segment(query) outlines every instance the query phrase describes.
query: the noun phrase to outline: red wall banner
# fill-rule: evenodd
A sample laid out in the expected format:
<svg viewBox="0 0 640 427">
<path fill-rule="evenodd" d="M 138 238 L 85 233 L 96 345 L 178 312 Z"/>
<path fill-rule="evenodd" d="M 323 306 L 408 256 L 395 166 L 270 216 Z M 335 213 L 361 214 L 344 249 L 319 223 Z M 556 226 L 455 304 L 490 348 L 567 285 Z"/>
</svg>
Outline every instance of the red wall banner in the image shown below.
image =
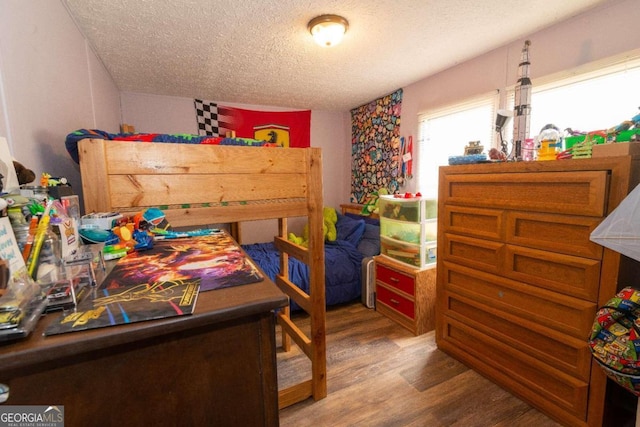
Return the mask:
<svg viewBox="0 0 640 427">
<path fill-rule="evenodd" d="M 231 114 L 230 128 L 236 132 L 236 136 L 241 137 L 263 140 L 285 147 L 295 147 L 304 148 L 310 146 L 310 124 L 311 110 L 300 111 L 280 112 L 255 111 L 229 107 L 225 107 Z"/>
<path fill-rule="evenodd" d="M 226 136 L 231 131 L 235 132 L 235 137 L 248 138 L 262 140 L 284 147 L 295 147 L 304 148 L 310 146 L 310 122 L 311 114 L 310 110 L 280 112 L 249 110 L 219 105 L 213 102 L 196 99 L 194 101 L 199 135 Z"/>
</svg>

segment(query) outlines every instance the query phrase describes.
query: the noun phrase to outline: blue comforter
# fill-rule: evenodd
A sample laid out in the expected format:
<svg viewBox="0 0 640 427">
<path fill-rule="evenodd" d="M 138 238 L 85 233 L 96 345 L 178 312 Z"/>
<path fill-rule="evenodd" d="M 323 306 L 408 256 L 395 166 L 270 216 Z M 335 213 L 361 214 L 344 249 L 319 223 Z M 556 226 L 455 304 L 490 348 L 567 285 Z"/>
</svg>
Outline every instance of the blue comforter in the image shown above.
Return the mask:
<svg viewBox="0 0 640 427">
<path fill-rule="evenodd" d="M 65 146 L 69 154 L 76 163 L 79 163 L 79 155 L 78 144 L 81 139 L 90 138 L 109 140 L 150 142 L 196 144 L 223 145 L 256 146 L 275 146 L 265 141 L 246 138 L 232 138 L 208 136 L 181 134 L 169 134 L 147 133 L 130 134 L 128 133 L 114 134 L 95 129 L 79 129 L 67 135 L 65 142 Z"/>
<path fill-rule="evenodd" d="M 325 265 L 326 305 L 333 305 L 351 301 L 360 297 L 361 293 L 361 264 L 363 256 L 352 244 L 346 241 L 339 240 L 331 242 L 325 242 Z M 273 281 L 279 271 L 279 253 L 273 243 L 260 243 L 242 246 L 247 253 Z M 289 261 L 289 268 L 290 280 L 305 292 L 309 293 L 309 283 L 308 266 L 290 256 Z M 295 303 L 291 301 L 291 307 L 294 311 L 299 308 Z"/>
</svg>

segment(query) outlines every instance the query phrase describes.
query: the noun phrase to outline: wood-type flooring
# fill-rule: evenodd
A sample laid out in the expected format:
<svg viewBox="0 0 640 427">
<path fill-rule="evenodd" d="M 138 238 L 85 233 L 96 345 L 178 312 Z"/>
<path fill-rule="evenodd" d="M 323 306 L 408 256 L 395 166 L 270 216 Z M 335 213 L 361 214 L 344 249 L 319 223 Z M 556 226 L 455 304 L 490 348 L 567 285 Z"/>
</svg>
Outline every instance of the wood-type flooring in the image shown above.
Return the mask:
<svg viewBox="0 0 640 427">
<path fill-rule="evenodd" d="M 418 337 L 375 311 L 356 303 L 330 308 L 327 312 L 327 346 L 328 396 L 320 401 L 307 400 L 280 410 L 280 425 L 284 427 L 323 426 L 387 426 L 438 427 L 442 426 L 487 427 L 554 427 L 559 425 L 521 400 L 445 354 L 437 348 L 433 331 Z M 285 353 L 278 349 L 278 381 L 281 388 L 309 378 L 310 362 L 293 343 L 292 351 Z M 293 314 L 297 324 L 308 333 L 308 318 Z M 276 340 L 279 347 L 280 334 Z"/>
</svg>

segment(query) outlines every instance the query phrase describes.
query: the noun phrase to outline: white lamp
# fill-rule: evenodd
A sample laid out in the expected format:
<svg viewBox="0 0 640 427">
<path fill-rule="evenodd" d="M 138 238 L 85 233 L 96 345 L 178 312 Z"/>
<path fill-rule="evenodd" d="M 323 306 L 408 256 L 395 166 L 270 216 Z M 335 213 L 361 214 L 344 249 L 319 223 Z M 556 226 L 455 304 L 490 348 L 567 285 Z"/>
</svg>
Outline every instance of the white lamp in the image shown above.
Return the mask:
<svg viewBox="0 0 640 427">
<path fill-rule="evenodd" d="M 308 28 L 317 44 L 324 47 L 329 47 L 334 46 L 340 43 L 348 28 L 348 21 L 343 17 L 336 15 L 322 15 L 312 19 L 308 24 Z"/>
</svg>

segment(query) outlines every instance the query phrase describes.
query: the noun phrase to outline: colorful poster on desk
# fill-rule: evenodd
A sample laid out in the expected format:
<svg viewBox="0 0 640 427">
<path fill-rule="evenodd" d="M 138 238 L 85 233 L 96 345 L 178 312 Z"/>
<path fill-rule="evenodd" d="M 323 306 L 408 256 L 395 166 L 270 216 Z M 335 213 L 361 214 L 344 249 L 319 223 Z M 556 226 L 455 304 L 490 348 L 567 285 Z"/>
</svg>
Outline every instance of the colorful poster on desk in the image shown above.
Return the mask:
<svg viewBox="0 0 640 427">
<path fill-rule="evenodd" d="M 191 314 L 195 308 L 200 282 L 198 278 L 188 280 L 162 281 L 149 284 L 145 283 L 110 289 L 99 289 L 94 299 L 88 298 L 80 304 L 76 310 L 62 316 L 59 321 L 52 323 L 45 331 L 45 335 L 53 335 L 71 332 L 139 322 L 144 321 Z"/>
<path fill-rule="evenodd" d="M 262 276 L 254 265 L 240 247 L 228 233 L 221 231 L 211 235 L 163 240 L 154 243 L 153 249 L 130 254 L 120 260 L 103 282 L 102 287 L 113 288 L 139 283 L 153 283 L 158 281 L 200 279 L 200 291 L 207 291 L 258 282 L 262 280 Z"/>
</svg>

